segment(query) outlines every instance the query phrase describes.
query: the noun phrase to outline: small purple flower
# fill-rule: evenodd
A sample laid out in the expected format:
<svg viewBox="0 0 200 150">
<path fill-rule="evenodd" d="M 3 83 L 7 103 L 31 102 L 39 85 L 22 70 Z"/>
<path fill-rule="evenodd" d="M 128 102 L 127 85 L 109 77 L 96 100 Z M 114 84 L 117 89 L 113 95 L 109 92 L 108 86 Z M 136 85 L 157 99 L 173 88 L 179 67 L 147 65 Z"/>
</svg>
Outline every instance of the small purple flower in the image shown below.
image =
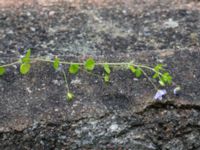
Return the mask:
<svg viewBox="0 0 200 150">
<path fill-rule="evenodd" d="M 20 48 L 19 46 L 18 51 L 20 55 L 19 57 L 22 58 L 24 57 L 29 49 L 28 48 L 24 49 L 26 48 Z"/>
<path fill-rule="evenodd" d="M 18 57 L 23 58 L 24 57 L 23 53 L 23 49 L 22 48 L 18 48 L 18 53 L 21 55 Z"/>
<path fill-rule="evenodd" d="M 21 50 L 20 46 L 19 48 L 18 46 L 18 52 L 22 51 Z"/>
<path fill-rule="evenodd" d="M 167 94 L 167 91 L 164 89 L 160 90 L 158 90 L 155 95 L 154 98 L 156 100 L 162 100 L 163 96 Z"/>
</svg>

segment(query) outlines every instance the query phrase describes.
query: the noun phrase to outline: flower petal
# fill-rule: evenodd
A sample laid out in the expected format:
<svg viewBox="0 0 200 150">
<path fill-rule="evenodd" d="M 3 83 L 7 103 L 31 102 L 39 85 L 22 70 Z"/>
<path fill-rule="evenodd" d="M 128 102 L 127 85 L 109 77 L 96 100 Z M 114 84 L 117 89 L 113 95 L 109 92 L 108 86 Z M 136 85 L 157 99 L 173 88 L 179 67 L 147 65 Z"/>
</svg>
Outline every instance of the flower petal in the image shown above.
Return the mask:
<svg viewBox="0 0 200 150">
<path fill-rule="evenodd" d="M 162 100 L 163 96 L 167 94 L 167 91 L 164 89 L 160 90 L 158 90 L 155 95 L 154 98 L 156 100 Z"/>
</svg>

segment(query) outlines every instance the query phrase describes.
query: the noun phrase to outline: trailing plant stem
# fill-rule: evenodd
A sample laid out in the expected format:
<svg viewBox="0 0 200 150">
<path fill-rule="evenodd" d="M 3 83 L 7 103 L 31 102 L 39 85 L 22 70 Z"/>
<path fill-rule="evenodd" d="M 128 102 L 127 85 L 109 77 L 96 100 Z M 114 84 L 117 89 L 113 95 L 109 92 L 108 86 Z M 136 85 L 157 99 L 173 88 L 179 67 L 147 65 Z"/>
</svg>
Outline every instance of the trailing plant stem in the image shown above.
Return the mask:
<svg viewBox="0 0 200 150">
<path fill-rule="evenodd" d="M 20 62 L 20 60 L 7 64 L 3 65 L 0 65 L 0 67 L 7 67 L 19 64 Z"/>
<path fill-rule="evenodd" d="M 28 49 L 28 50 L 25 55 L 24 55 L 16 61 L 13 62 L 8 64 L 0 65 L 0 76 L 2 76 L 6 71 L 6 67 L 8 67 L 19 64 L 20 66 L 20 73 L 24 75 L 28 73 L 30 70 L 31 64 L 39 62 L 43 62 L 50 63 L 52 64 L 55 71 L 59 71 L 62 72 L 66 88 L 67 88 L 67 92 L 66 97 L 69 101 L 73 99 L 74 95 L 72 92 L 70 92 L 69 86 L 65 70 L 62 67 L 62 65 L 68 65 L 69 67 L 69 71 L 68 69 L 69 74 L 74 74 L 78 73 L 79 69 L 87 73 L 97 77 L 101 79 L 104 79 L 105 82 L 109 82 L 111 70 L 110 67 L 120 69 L 128 69 L 133 73 L 136 78 L 139 78 L 143 74 L 152 85 L 158 92 L 162 92 L 161 94 L 163 95 L 162 90 L 159 90 L 157 86 L 146 72 L 146 70 L 154 73 L 153 77 L 151 78 L 155 79 L 159 79 L 159 83 L 161 86 L 165 86 L 167 84 L 171 84 L 172 82 L 172 76 L 163 68 L 163 64 L 158 64 L 154 67 L 150 67 L 146 65 L 136 64 L 132 62 L 109 62 L 111 63 L 105 62 L 95 62 L 95 60 L 91 57 L 86 60 L 82 62 L 80 62 L 60 61 L 60 57 L 59 59 L 58 56 L 54 55 L 54 60 L 49 58 L 41 57 L 30 57 L 31 55 L 31 49 Z M 95 66 L 99 66 L 104 68 L 104 72 L 103 78 L 99 75 L 92 72 L 95 68 Z M 162 99 L 162 96 L 161 98 L 156 95 L 157 99 Z M 164 93 L 166 94 L 166 90 Z"/>
<path fill-rule="evenodd" d="M 141 67 L 139 68 L 147 69 L 159 74 L 161 77 L 162 75 L 162 73 L 158 71 L 155 70 L 155 69 L 145 65 L 136 64 L 128 62 L 122 62 L 110 63 L 100 62 L 96 62 L 95 66 L 96 65 L 97 66 L 101 66 L 105 64 L 107 64 L 111 66 L 125 66 L 132 65 L 136 67 Z M 34 62 L 39 62 L 37 61 L 44 62 L 48 62 L 53 63 L 54 61 L 55 60 L 50 60 L 39 58 L 31 58 L 31 62 L 33 63 Z M 60 64 L 71 65 L 71 64 L 75 64 L 83 66 L 85 64 L 82 62 L 72 62 L 60 61 Z M 12 66 L 18 64 L 22 63 L 21 62 L 21 60 L 19 60 L 8 64 L 2 65 L 0 67 L 7 67 Z"/>
</svg>

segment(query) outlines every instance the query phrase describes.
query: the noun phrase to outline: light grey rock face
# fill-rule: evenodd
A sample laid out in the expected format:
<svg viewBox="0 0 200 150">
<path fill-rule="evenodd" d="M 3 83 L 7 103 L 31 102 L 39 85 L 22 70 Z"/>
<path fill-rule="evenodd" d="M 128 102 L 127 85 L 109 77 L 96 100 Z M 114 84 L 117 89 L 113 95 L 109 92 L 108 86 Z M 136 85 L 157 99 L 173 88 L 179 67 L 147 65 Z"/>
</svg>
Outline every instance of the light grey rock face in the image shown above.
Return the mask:
<svg viewBox="0 0 200 150">
<path fill-rule="evenodd" d="M 184 150 L 187 148 L 184 148 L 183 142 L 178 139 L 173 139 L 172 140 L 171 139 L 168 143 L 161 148 L 164 150 L 168 150 L 166 149 L 175 150 Z"/>
<path fill-rule="evenodd" d="M 24 146 L 39 149 L 57 149 L 61 148 L 78 149 L 82 148 L 91 149 L 113 149 L 117 148 L 126 149 L 138 149 L 147 150 L 161 149 L 165 150 L 169 149 L 178 150 L 192 149 L 196 148 L 200 146 L 199 139 L 199 132 L 197 128 L 195 123 L 190 126 L 188 121 L 184 123 L 181 121 L 185 118 L 177 117 L 177 115 L 189 110 L 178 110 L 174 109 L 167 112 L 163 108 L 159 108 L 159 111 L 153 109 L 148 112 L 144 112 L 140 115 L 129 115 L 121 116 L 117 114 L 110 113 L 103 116 L 82 118 L 78 120 L 71 121 L 67 121 L 51 123 L 34 122 L 31 127 L 25 128 L 24 130 L 17 133 L 9 132 L 2 133 L 3 137 L 1 139 L 1 148 L 9 148 L 14 147 L 23 148 Z M 162 120 L 156 119 L 160 112 L 164 112 L 170 116 L 162 116 Z M 181 136 L 182 132 L 188 132 Z M 9 145 L 6 145 L 8 141 Z M 198 113 L 198 118 L 200 115 Z"/>
<path fill-rule="evenodd" d="M 0 149 L 46 149 L 117 149 L 140 150 L 191 150 L 200 148 L 200 69 L 199 65 L 200 55 L 199 51 L 200 23 L 199 18 L 200 14 L 199 10 L 181 9 L 169 6 L 174 2 L 170 1 L 166 6 L 163 0 L 158 3 L 148 4 L 143 11 L 132 10 L 127 3 L 116 3 L 99 7 L 91 5 L 84 5 L 79 8 L 69 5 L 48 8 L 26 7 L 16 11 L 11 10 L 0 13 L 0 64 L 14 61 L 25 53 L 23 48 L 32 48 L 32 56 L 42 56 L 46 59 L 53 60 L 55 55 L 67 61 L 82 61 L 91 56 L 100 61 L 118 62 L 127 61 L 133 61 L 150 65 L 162 62 L 166 64 L 176 83 L 182 89 L 175 96 L 173 93 L 175 84 L 166 88 L 167 98 L 163 95 L 162 101 L 152 100 L 156 92 L 145 78 L 136 79 L 130 71 L 112 69 L 110 83 L 106 84 L 95 76 L 91 76 L 81 70 L 77 75 L 67 74 L 71 90 L 75 96 L 74 100 L 70 102 L 66 100 L 66 87 L 62 74 L 54 71 L 52 65 L 39 62 L 32 65 L 30 73 L 25 76 L 19 75 L 19 65 L 7 68 L 5 76 L 0 77 Z M 94 72 L 100 75 L 104 74 L 102 68 L 96 67 Z M 136 1 L 130 0 L 132 7 L 136 8 L 145 4 L 137 5 Z M 69 68 L 63 65 L 63 69 L 67 72 Z"/>
</svg>

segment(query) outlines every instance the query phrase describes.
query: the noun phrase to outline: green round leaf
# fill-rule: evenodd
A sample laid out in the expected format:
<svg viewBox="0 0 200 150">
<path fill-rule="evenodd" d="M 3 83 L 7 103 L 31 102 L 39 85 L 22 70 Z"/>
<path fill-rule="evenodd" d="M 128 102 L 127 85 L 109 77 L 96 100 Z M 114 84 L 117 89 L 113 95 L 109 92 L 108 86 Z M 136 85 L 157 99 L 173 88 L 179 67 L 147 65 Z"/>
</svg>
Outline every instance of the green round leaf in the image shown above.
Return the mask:
<svg viewBox="0 0 200 150">
<path fill-rule="evenodd" d="M 130 65 L 129 68 L 133 74 L 134 72 L 135 74 L 136 70 L 135 67 L 132 65 Z"/>
<path fill-rule="evenodd" d="M 155 79 L 159 77 L 159 74 L 157 72 L 153 75 L 153 79 Z"/>
<path fill-rule="evenodd" d="M 22 62 L 25 63 L 30 63 L 30 61 L 31 49 L 28 49 L 27 53 L 25 55 L 22 59 Z"/>
<path fill-rule="evenodd" d="M 138 79 L 142 74 L 142 70 L 138 67 L 135 71 L 135 75 Z"/>
<path fill-rule="evenodd" d="M 155 66 L 154 69 L 154 70 L 158 72 L 158 71 L 163 70 L 163 64 L 159 64 Z"/>
<path fill-rule="evenodd" d="M 110 66 L 108 64 L 104 64 L 104 69 L 107 74 L 110 74 L 111 70 L 110 71 Z"/>
<path fill-rule="evenodd" d="M 69 72 L 72 74 L 76 74 L 79 70 L 79 65 L 77 64 L 71 64 L 69 68 Z"/>
<path fill-rule="evenodd" d="M 66 96 L 67 100 L 70 101 L 74 98 L 74 94 L 70 92 L 68 92 Z"/>
<path fill-rule="evenodd" d="M 105 82 L 109 82 L 110 78 L 109 74 L 105 74 L 104 79 Z"/>
<path fill-rule="evenodd" d="M 4 74 L 6 70 L 5 69 L 4 67 L 0 67 L 0 76 Z"/>
<path fill-rule="evenodd" d="M 168 72 L 164 72 L 166 73 L 163 73 L 161 78 L 164 83 L 166 83 L 171 84 L 172 82 L 172 77 Z"/>
<path fill-rule="evenodd" d="M 31 49 L 28 49 L 26 55 L 24 56 L 29 57 L 30 57 L 31 53 Z"/>
<path fill-rule="evenodd" d="M 95 66 L 95 62 L 93 58 L 89 58 L 85 61 L 84 68 L 87 70 L 92 71 L 93 70 Z"/>
<path fill-rule="evenodd" d="M 60 63 L 60 60 L 57 56 L 54 60 L 53 65 L 53 66 L 56 71 L 59 67 Z"/>
<path fill-rule="evenodd" d="M 27 74 L 30 70 L 31 65 L 26 63 L 24 63 L 20 65 L 20 73 L 23 74 Z"/>
</svg>

